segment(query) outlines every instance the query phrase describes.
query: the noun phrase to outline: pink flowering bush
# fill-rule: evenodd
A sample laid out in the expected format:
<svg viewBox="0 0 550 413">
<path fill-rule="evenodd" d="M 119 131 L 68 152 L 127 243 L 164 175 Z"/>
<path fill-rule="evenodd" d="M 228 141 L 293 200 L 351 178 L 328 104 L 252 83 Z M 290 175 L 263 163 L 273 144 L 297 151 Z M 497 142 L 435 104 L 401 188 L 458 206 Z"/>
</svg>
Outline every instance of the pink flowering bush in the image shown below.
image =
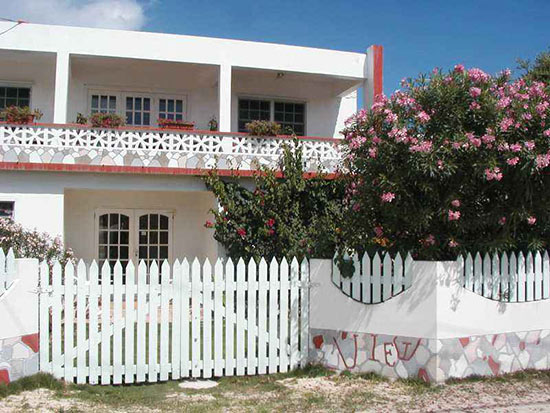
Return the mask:
<svg viewBox="0 0 550 413">
<path fill-rule="evenodd" d="M 57 260 L 64 264 L 69 260 L 75 258 L 72 250 L 64 248 L 62 241 L 58 237 L 53 238 L 47 234 L 36 231 L 25 230 L 21 225 L 14 222 L 10 219 L 4 218 L 0 218 L 0 248 L 7 254 L 10 248 L 13 248 L 14 253 L 17 258 L 36 258 L 40 261 L 47 261 L 51 265 L 54 260 Z"/>
<path fill-rule="evenodd" d="M 388 249 L 413 251 L 418 257 L 430 259 L 452 258 L 462 251 L 493 251 L 511 248 L 526 249 L 547 248 L 550 237 L 550 88 L 542 83 L 522 79 L 511 82 L 509 70 L 494 77 L 476 68 L 467 70 L 460 64 L 451 71 L 447 74 L 438 70 L 413 80 L 404 80 L 403 87 L 389 98 L 380 97 L 369 112 L 362 110 L 348 120 L 343 134 L 346 148 L 347 190 L 344 202 L 346 224 L 343 228 L 346 247 L 357 249 L 382 246 Z"/>
</svg>

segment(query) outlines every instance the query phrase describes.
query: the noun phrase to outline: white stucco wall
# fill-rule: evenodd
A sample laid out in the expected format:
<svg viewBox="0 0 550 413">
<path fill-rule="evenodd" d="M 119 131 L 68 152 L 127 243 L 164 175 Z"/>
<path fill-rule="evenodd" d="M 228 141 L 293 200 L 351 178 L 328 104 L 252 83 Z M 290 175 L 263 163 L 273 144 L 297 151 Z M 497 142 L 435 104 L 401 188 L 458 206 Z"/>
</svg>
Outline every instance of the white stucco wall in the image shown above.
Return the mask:
<svg viewBox="0 0 550 413">
<path fill-rule="evenodd" d="M 18 86 L 31 88 L 31 107 L 34 109 L 40 109 L 44 115 L 41 122 L 49 122 L 53 121 L 54 102 L 55 64 L 55 54 L 51 53 L 36 53 L 14 52 L 2 51 L 0 54 L 0 86 Z"/>
<path fill-rule="evenodd" d="M 303 102 L 307 103 L 306 134 L 312 136 L 339 136 L 344 120 L 356 111 L 357 99 L 354 90 L 368 80 L 365 76 L 366 54 L 244 41 L 163 34 L 28 24 L 22 24 L 4 34 L 0 39 L 0 79 L 8 82 L 27 81 L 33 82 L 33 105 L 44 112 L 43 122 L 75 122 L 77 112 L 89 115 L 88 89 L 92 88 L 123 92 L 162 93 L 188 97 L 187 119 L 195 122 L 198 129 L 206 129 L 208 121 L 214 115 L 220 122 L 221 131 L 229 131 L 230 125 L 225 120 L 231 118 L 231 130 L 236 132 L 237 104 L 238 97 L 244 95 Z M 227 101 L 220 103 L 218 97 L 220 89 L 231 95 L 231 109 Z M 222 77 L 218 74 L 223 66 L 231 76 Z M 10 23 L 0 22 L 0 29 L 9 28 Z M 48 54 L 48 63 L 40 59 L 41 54 Z M 26 62 L 19 62 L 12 57 L 16 54 Z M 55 114 L 53 101 L 56 90 Z M 56 76 L 58 85 L 54 87 Z"/>
<path fill-rule="evenodd" d="M 311 260 L 310 266 L 312 287 L 310 291 L 310 325 L 312 329 L 344 331 L 360 333 L 382 334 L 433 339 L 441 339 L 550 329 L 550 322 L 547 315 L 550 311 L 550 299 L 529 302 L 507 303 L 486 298 L 462 288 L 461 267 L 458 262 L 436 262 L 414 261 L 412 271 L 412 286 L 402 293 L 382 303 L 376 304 L 364 304 L 356 301 L 346 295 L 332 283 L 331 274 L 332 265 L 330 260 Z"/>
<path fill-rule="evenodd" d="M 98 209 L 109 209 L 160 210 L 173 212 L 172 243 L 171 259 L 192 258 L 197 257 L 202 258 L 207 257 L 212 260 L 216 258 L 218 254 L 216 241 L 212 238 L 213 230 L 204 227 L 205 220 L 212 219 L 211 215 L 208 211 L 215 206 L 215 200 L 212 194 L 208 192 L 183 192 L 88 190 L 75 190 L 67 189 L 65 193 L 65 243 L 73 249 L 77 257 L 87 260 L 97 259 L 95 218 L 93 213 Z"/>
<path fill-rule="evenodd" d="M 172 176 L 150 175 L 70 173 L 0 171 L 0 200 L 15 201 L 15 220 L 27 228 L 46 232 L 53 236 L 60 235 L 69 247 L 74 248 L 77 256 L 88 259 L 95 257 L 93 214 L 95 208 L 129 208 L 173 210 L 175 214 L 174 220 L 174 244 L 173 257 L 192 256 L 215 258 L 218 254 L 218 243 L 212 238 L 213 230 L 202 227 L 206 220 L 210 218 L 209 209 L 215 207 L 215 201 L 213 195 L 207 191 L 201 178 L 189 176 Z"/>
</svg>

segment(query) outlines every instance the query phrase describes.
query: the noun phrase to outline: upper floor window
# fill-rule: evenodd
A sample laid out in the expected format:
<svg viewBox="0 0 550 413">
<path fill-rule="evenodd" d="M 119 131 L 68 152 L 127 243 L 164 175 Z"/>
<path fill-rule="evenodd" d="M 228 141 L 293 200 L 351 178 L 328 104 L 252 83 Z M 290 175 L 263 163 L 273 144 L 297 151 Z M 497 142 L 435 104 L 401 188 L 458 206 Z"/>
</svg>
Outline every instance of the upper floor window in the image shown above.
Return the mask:
<svg viewBox="0 0 550 413">
<path fill-rule="evenodd" d="M 126 96 L 126 122 L 128 125 L 147 126 L 151 125 L 151 97 L 138 97 Z"/>
<path fill-rule="evenodd" d="M 116 113 L 117 109 L 116 102 L 117 104 L 117 99 L 114 95 L 92 94 L 91 97 L 91 103 L 90 110 L 91 114 L 98 113 Z"/>
<path fill-rule="evenodd" d="M 0 201 L 0 218 L 9 218 L 13 219 L 14 215 L 14 206 L 15 202 L 11 201 Z"/>
<path fill-rule="evenodd" d="M 30 87 L 0 87 L 0 110 L 11 106 L 26 107 L 30 107 L 30 97 L 31 91 Z"/>
<path fill-rule="evenodd" d="M 183 99 L 159 98 L 159 118 L 164 119 L 177 120 L 179 121 L 184 120 L 185 111 L 184 110 L 184 103 Z"/>
<path fill-rule="evenodd" d="M 284 131 L 289 128 L 297 135 L 302 137 L 305 133 L 305 105 L 301 103 L 275 102 L 274 121 L 282 125 Z"/>
<path fill-rule="evenodd" d="M 280 124 L 283 128 L 283 133 L 294 133 L 299 136 L 305 135 L 305 103 L 299 103 L 268 100 L 250 99 L 239 99 L 238 124 L 238 132 L 247 132 L 246 124 L 254 120 L 271 120 Z"/>
</svg>

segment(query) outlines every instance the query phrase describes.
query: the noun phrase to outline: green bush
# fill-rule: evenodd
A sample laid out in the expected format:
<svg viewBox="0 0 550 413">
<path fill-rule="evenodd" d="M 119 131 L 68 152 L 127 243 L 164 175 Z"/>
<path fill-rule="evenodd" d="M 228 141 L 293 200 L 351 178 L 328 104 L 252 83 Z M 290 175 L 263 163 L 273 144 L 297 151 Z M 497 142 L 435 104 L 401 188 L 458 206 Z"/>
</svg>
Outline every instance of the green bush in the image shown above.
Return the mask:
<svg viewBox="0 0 550 413">
<path fill-rule="evenodd" d="M 215 222 L 208 222 L 204 225 L 214 229 L 214 238 L 224 246 L 231 257 L 255 258 L 264 257 L 268 259 L 275 257 L 307 257 L 329 258 L 333 256 L 338 235 L 338 224 L 341 218 L 341 202 L 344 191 L 343 183 L 338 180 L 329 180 L 322 174 L 311 178 L 305 177 L 302 148 L 296 139 L 292 145 L 285 145 L 279 168 L 272 169 L 264 168 L 254 178 L 255 190 L 249 190 L 235 179 L 225 180 L 217 175 L 215 171 L 206 177 L 206 184 L 218 199 L 220 209 L 212 210 Z"/>
</svg>

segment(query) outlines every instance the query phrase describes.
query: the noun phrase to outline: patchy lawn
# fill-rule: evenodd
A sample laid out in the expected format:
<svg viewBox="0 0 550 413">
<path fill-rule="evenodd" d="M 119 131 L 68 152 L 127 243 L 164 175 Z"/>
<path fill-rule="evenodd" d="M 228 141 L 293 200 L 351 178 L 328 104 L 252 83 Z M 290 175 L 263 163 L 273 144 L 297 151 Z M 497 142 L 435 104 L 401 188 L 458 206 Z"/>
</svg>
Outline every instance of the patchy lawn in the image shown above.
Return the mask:
<svg viewBox="0 0 550 413">
<path fill-rule="evenodd" d="M 156 384 L 112 386 L 65 385 L 47 375 L 41 374 L 12 383 L 8 386 L 0 385 L 0 412 L 37 411 L 76 412 L 82 411 L 145 412 L 181 411 L 189 412 L 240 411 L 266 412 L 271 411 L 299 412 L 304 411 L 366 411 L 381 412 L 398 411 L 409 412 L 494 410 L 510 412 L 518 410 L 519 406 L 528 405 L 524 411 L 550 411 L 550 371 L 531 371 L 492 378 L 451 381 L 444 385 L 428 385 L 416 380 L 402 380 L 390 381 L 371 374 L 361 375 L 344 374 L 336 375 L 322 368 L 313 366 L 287 374 L 249 377 L 229 377 L 218 379 L 216 387 L 202 390 L 181 389 L 176 381 Z"/>
</svg>

